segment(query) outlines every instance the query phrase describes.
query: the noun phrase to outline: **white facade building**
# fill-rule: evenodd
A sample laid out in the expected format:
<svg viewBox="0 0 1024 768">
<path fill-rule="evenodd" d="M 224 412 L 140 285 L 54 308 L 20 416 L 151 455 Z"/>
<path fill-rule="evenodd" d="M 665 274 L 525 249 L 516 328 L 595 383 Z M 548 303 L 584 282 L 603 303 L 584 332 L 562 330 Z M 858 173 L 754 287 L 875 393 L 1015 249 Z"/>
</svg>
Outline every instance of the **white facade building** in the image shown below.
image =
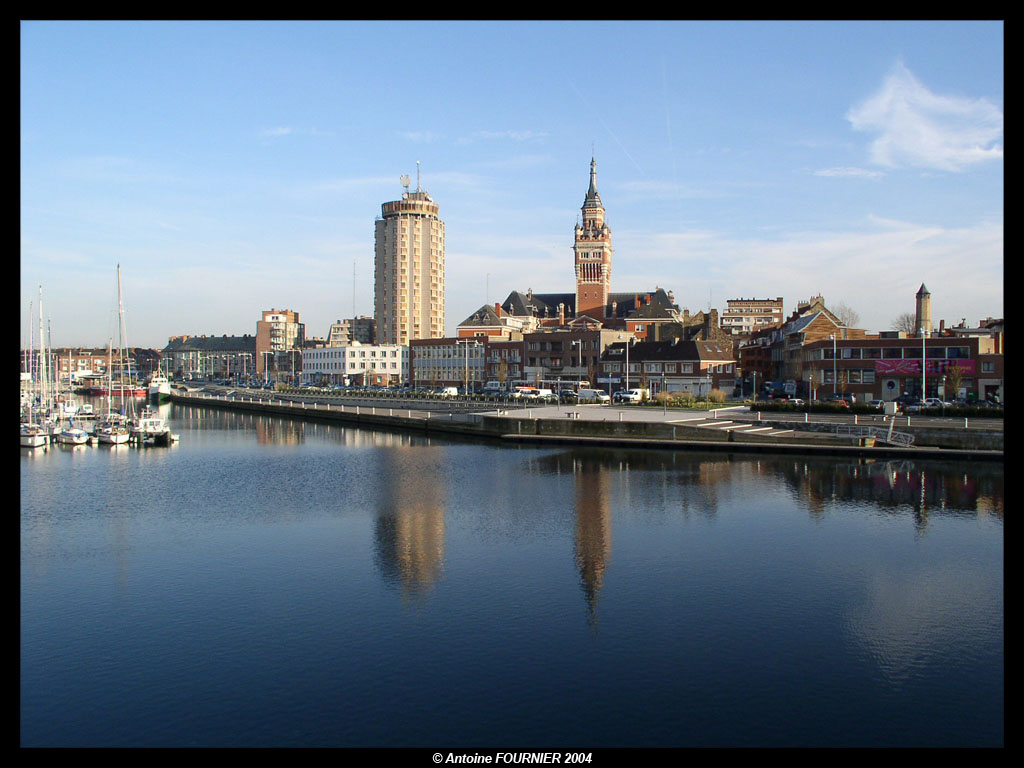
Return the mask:
<svg viewBox="0 0 1024 768">
<path fill-rule="evenodd" d="M 332 384 L 339 385 L 384 383 L 389 384 L 399 384 L 409 381 L 409 347 L 392 344 L 369 345 L 354 343 L 344 346 L 302 350 L 303 384 Z"/>
</svg>

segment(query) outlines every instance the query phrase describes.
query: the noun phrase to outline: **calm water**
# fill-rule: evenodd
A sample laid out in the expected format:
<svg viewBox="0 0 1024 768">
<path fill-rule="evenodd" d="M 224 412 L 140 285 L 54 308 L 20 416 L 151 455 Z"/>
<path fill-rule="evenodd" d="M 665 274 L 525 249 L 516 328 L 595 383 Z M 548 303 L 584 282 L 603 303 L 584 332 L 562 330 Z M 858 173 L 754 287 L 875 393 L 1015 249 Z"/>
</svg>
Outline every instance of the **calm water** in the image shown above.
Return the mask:
<svg viewBox="0 0 1024 768">
<path fill-rule="evenodd" d="M 609 746 L 1002 745 L 1004 731 L 1003 476 L 1002 465 L 880 462 L 495 446 L 167 406 L 182 443 L 168 448 L 85 447 L 21 453 L 21 743 L 26 746 L 416 746 L 596 748 Z"/>
</svg>

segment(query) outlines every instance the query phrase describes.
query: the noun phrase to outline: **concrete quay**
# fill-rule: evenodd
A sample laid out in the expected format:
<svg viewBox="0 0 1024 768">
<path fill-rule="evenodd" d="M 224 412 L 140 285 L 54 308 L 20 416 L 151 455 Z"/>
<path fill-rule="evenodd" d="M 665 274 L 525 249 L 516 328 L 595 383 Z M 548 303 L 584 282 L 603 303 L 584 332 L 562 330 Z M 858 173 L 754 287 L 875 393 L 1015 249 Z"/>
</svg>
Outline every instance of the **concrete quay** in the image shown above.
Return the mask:
<svg viewBox="0 0 1024 768">
<path fill-rule="evenodd" d="M 828 425 L 793 422 L 759 421 L 747 411 L 726 408 L 713 412 L 663 411 L 649 408 L 612 407 L 599 405 L 520 407 L 514 410 L 494 409 L 494 404 L 382 399 L 327 398 L 320 396 L 238 391 L 228 392 L 174 392 L 171 399 L 175 403 L 377 428 L 411 430 L 431 434 L 448 434 L 514 443 L 600 445 L 610 447 L 713 451 L 736 453 L 797 453 L 869 458 L 914 458 L 1003 461 L 1002 430 L 963 430 L 914 427 L 914 446 L 891 445 L 857 434 L 838 435 L 825 430 Z M 929 445 L 929 432 L 936 432 L 938 444 Z"/>
</svg>

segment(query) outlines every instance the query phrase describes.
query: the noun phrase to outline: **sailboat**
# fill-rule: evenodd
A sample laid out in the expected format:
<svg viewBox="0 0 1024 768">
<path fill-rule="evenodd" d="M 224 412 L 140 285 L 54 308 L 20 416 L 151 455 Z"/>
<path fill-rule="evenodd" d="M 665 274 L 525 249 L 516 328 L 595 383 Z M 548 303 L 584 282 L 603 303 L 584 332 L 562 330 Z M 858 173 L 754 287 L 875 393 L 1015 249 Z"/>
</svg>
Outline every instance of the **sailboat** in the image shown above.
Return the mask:
<svg viewBox="0 0 1024 768">
<path fill-rule="evenodd" d="M 108 385 L 112 380 L 112 341 L 108 346 L 108 364 L 107 368 L 108 378 L 107 412 L 95 426 L 95 434 L 98 442 L 109 444 L 123 444 L 129 442 L 130 432 L 126 419 L 123 414 L 115 413 L 112 408 L 112 388 Z"/>
<path fill-rule="evenodd" d="M 129 415 L 128 422 L 131 438 L 139 444 L 171 444 L 171 435 L 169 425 L 156 408 L 146 405 L 138 416 Z M 118 263 L 118 301 L 120 354 L 122 358 L 120 368 L 123 380 L 125 374 L 125 365 L 128 365 L 127 376 L 131 380 L 130 357 L 127 352 L 127 335 L 121 291 L 121 271 Z M 122 379 L 121 385 L 122 413 L 124 412 L 124 400 L 126 388 Z M 129 398 L 128 409 L 133 410 L 134 402 Z"/>
<path fill-rule="evenodd" d="M 42 330 L 43 326 L 42 289 L 40 285 L 40 346 L 37 365 L 34 370 L 30 358 L 29 362 L 30 376 L 32 380 L 31 393 L 25 420 L 20 425 L 20 446 L 32 448 L 46 446 L 50 441 L 53 426 L 46 420 L 47 398 L 45 363 L 45 347 Z M 30 338 L 30 352 L 33 345 Z"/>
<path fill-rule="evenodd" d="M 82 445 L 89 442 L 90 436 L 87 431 L 75 425 L 73 418 L 57 432 L 56 437 L 59 443 L 67 445 Z"/>
</svg>

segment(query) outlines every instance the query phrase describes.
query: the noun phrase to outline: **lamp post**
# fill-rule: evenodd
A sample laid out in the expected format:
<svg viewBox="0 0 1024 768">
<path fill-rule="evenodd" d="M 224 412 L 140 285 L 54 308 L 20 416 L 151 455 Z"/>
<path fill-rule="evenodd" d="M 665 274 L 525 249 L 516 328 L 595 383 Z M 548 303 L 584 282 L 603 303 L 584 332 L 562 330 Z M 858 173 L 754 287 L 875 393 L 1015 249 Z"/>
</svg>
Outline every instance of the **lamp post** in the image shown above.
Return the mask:
<svg viewBox="0 0 1024 768">
<path fill-rule="evenodd" d="M 629 352 L 630 342 L 628 339 L 626 342 L 626 356 L 625 379 L 625 390 L 629 391 Z"/>
<path fill-rule="evenodd" d="M 578 375 L 577 390 L 579 389 L 581 383 L 582 377 L 582 371 L 583 367 L 582 358 L 582 353 L 583 343 L 582 338 L 578 340 L 574 340 L 570 342 L 570 346 L 579 346 L 579 367 L 580 371 Z"/>
<path fill-rule="evenodd" d="M 837 385 L 836 360 L 837 353 L 836 342 L 836 338 L 835 333 L 829 336 L 833 342 L 833 395 L 835 398 Z"/>
<path fill-rule="evenodd" d="M 922 359 L 921 363 L 922 371 L 922 392 L 921 399 L 923 408 L 924 401 L 926 397 L 926 364 L 925 331 L 923 327 L 920 327 L 920 332 L 922 340 Z"/>
<path fill-rule="evenodd" d="M 465 349 L 465 365 L 464 388 L 464 394 L 469 395 L 468 384 L 469 377 L 468 368 L 469 346 L 480 346 L 480 342 L 472 339 L 456 339 L 456 345 L 464 345 Z"/>
</svg>

